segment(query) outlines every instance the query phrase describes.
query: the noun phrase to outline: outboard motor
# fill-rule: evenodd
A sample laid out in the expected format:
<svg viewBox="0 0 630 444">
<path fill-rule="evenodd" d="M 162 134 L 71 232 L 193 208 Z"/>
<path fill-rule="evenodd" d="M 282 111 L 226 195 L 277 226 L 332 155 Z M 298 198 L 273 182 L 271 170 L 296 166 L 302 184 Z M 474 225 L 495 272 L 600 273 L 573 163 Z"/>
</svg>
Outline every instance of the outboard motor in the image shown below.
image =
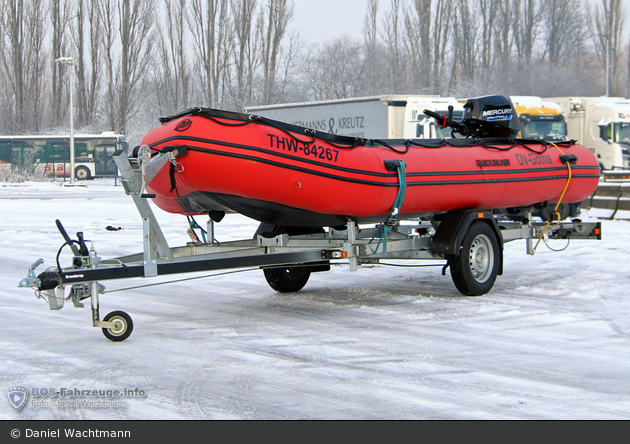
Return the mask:
<svg viewBox="0 0 630 444">
<path fill-rule="evenodd" d="M 499 95 L 492 95 L 469 99 L 464 106 L 464 113 L 462 118 L 462 122 L 471 132 L 470 136 L 477 137 L 516 138 L 521 130 L 521 125 L 510 97 Z"/>
<path fill-rule="evenodd" d="M 435 118 L 439 127 L 451 127 L 453 138 L 456 132 L 466 137 L 485 138 L 505 138 L 512 139 L 517 137 L 521 130 L 520 121 L 510 98 L 502 95 L 493 95 L 469 99 L 464 106 L 464 113 L 460 122 L 452 120 L 453 107 L 449 105 L 449 116 L 439 114 L 429 110 L 424 110 L 425 114 Z"/>
</svg>

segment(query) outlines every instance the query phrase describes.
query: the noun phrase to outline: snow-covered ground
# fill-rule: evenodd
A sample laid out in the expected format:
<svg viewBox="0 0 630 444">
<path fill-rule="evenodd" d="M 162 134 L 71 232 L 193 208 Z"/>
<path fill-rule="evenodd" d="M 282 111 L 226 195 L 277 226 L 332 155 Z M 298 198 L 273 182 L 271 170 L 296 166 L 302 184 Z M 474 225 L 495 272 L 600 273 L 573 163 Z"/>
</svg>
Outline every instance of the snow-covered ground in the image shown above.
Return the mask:
<svg viewBox="0 0 630 444">
<path fill-rule="evenodd" d="M 7 401 L 0 401 L 0 419 L 611 419 L 630 419 L 630 221 L 603 221 L 602 241 L 573 241 L 565 251 L 554 252 L 541 245 L 535 256 L 527 256 L 523 240 L 506 244 L 504 273 L 487 296 L 463 298 L 439 268 L 362 267 L 355 273 L 340 265 L 325 273 L 315 273 L 301 292 L 282 296 L 270 289 L 259 270 L 121 291 L 114 290 L 194 276 L 178 275 L 165 278 L 106 282 L 108 293 L 101 296 L 101 317 L 112 310 L 124 310 L 132 316 L 136 327 L 128 341 L 111 342 L 91 325 L 90 308 L 76 309 L 68 301 L 61 311 L 52 311 L 32 290 L 16 288 L 31 263 L 41 256 L 46 262 L 37 272 L 53 265 L 62 240 L 53 221 L 60 219 L 72 237 L 82 230 L 103 259 L 142 251 L 142 223 L 130 198 L 111 180 L 94 180 L 79 188 L 52 183 L 0 184 L 0 378 L 3 391 L 18 385 L 32 391 L 26 406 L 16 412 Z M 119 404 L 79 404 L 95 398 L 34 398 L 33 389 L 95 390 L 139 389 L 147 396 L 114 398 Z M 258 223 L 238 215 L 228 215 L 217 227 L 216 237 L 221 241 L 251 237 Z M 188 242 L 186 218 L 154 210 L 172 247 Z M 583 213 L 583 220 L 602 214 Z M 119 231 L 106 231 L 106 226 L 121 227 Z M 67 247 L 60 257 L 68 263 Z"/>
</svg>

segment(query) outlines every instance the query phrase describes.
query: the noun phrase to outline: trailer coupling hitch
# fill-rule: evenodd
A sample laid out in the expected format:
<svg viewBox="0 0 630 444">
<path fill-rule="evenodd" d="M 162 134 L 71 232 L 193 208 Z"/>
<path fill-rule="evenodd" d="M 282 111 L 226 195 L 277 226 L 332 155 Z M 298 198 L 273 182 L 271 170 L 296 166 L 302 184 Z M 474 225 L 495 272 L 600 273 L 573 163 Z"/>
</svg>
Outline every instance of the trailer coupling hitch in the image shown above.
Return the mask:
<svg viewBox="0 0 630 444">
<path fill-rule="evenodd" d="M 23 288 L 35 288 L 38 299 L 42 297 L 41 292 L 47 290 L 53 290 L 52 294 L 47 295 L 50 310 L 57 310 L 63 307 L 64 298 L 63 297 L 64 287 L 58 287 L 59 279 L 57 273 L 45 271 L 38 276 L 35 276 L 34 270 L 45 261 L 40 258 L 29 267 L 27 277 L 23 279 L 19 282 L 18 287 Z"/>
<path fill-rule="evenodd" d="M 35 287 L 40 288 L 41 282 L 39 278 L 35 276 L 34 270 L 45 261 L 41 258 L 39 258 L 30 266 L 28 270 L 27 277 L 23 279 L 19 282 L 18 287 L 23 288 L 30 288 Z"/>
</svg>

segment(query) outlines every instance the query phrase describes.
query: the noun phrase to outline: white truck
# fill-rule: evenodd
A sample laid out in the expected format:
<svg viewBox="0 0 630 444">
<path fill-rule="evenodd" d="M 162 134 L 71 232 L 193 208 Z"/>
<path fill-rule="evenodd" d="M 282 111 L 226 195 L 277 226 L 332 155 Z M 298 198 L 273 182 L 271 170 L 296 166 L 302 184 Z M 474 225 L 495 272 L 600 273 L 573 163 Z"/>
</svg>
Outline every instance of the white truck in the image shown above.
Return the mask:
<svg viewBox="0 0 630 444">
<path fill-rule="evenodd" d="M 625 169 L 630 169 L 630 100 L 622 98 L 608 97 L 556 97 L 543 99 L 548 101 L 558 103 L 563 110 L 567 123 L 567 138 L 572 139 L 589 148 L 596 155 L 602 170 Z"/>
<path fill-rule="evenodd" d="M 438 96 L 421 96 L 384 95 L 379 96 L 297 103 L 293 103 L 247 107 L 245 112 L 288 123 L 338 135 L 370 139 L 442 138 L 451 136 L 451 130 L 439 128 L 434 119 L 424 114 L 424 108 L 447 116 L 449 105 L 453 106 L 453 118 L 460 121 L 463 111 L 463 103 L 453 98 L 445 98 Z"/>
</svg>

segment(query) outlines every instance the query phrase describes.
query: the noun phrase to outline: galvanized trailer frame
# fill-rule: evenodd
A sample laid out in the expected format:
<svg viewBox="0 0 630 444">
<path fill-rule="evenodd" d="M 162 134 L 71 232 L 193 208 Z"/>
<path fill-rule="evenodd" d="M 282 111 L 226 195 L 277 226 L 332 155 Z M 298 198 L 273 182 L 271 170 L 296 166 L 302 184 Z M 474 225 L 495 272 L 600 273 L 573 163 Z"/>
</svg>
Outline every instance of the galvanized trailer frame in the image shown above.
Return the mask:
<svg viewBox="0 0 630 444">
<path fill-rule="evenodd" d="M 398 221 L 388 229 L 388 235 L 383 239 L 384 224 L 365 228 L 348 219 L 346 229 L 338 230 L 331 228 L 320 233 L 304 235 L 281 234 L 268 237 L 257 235 L 252 239 L 214 243 L 214 223 L 211 218 L 207 223 L 208 243 L 192 243 L 179 247 L 170 247 L 148 202 L 152 196 L 145 193 L 145 186 L 159 170 L 169 162 L 177 163 L 175 150 L 152 157 L 147 146 L 140 149 L 137 157 L 129 157 L 126 152 L 118 151 L 114 158 L 122 177 L 122 184 L 127 195 L 131 196 L 143 221 L 143 253 L 110 259 L 100 259 L 94 249 L 88 251 L 81 233 L 77 233 L 78 240 L 71 240 L 58 221 L 59 230 L 74 253 L 73 266 L 42 273 L 36 277 L 34 270 L 44 261 L 40 258 L 29 268 L 28 276 L 19 283 L 21 287 L 35 288 L 39 295 L 48 290 L 49 309 L 61 309 L 67 299 L 77 307 L 83 307 L 82 300 L 90 298 L 93 326 L 101 328 L 108 339 L 118 341 L 126 339 L 133 329 L 133 322 L 127 313 L 120 311 L 111 312 L 101 321 L 99 311 L 99 297 L 106 289 L 100 282 L 117 279 L 159 276 L 203 271 L 259 267 L 264 270 L 268 283 L 277 291 L 296 291 L 303 287 L 311 272 L 329 270 L 331 262 L 342 261 L 353 271 L 363 264 L 377 264 L 382 260 L 445 260 L 443 274 L 450 265 L 455 286 L 464 294 L 479 295 L 490 290 L 498 274 L 502 273 L 503 243 L 524 238 L 528 254 L 534 254 L 533 240 L 540 238 L 546 228 L 545 236 L 558 239 L 601 239 L 601 223 L 575 221 L 549 224 L 531 222 L 531 210 L 519 221 L 503 219 L 489 211 L 461 210 L 411 221 Z M 64 289 L 69 286 L 70 290 L 67 297 Z"/>
</svg>

